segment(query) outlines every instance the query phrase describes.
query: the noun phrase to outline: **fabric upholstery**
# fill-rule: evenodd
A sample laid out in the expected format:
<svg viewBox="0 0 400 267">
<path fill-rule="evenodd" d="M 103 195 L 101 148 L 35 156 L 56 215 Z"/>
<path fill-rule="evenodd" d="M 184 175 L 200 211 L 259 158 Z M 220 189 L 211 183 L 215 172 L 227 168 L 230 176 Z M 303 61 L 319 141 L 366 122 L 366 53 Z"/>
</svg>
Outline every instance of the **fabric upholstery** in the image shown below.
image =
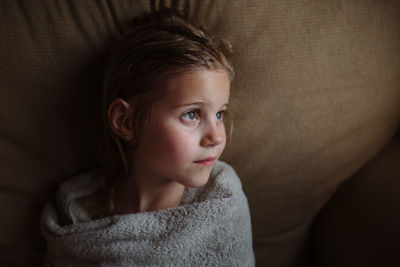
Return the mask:
<svg viewBox="0 0 400 267">
<path fill-rule="evenodd" d="M 400 235 L 400 201 L 399 197 L 400 179 L 400 135 L 391 142 L 379 155 L 356 175 L 340 186 L 337 193 L 317 218 L 313 228 L 312 249 L 314 253 L 314 266 L 328 267 L 339 266 L 345 267 L 349 266 L 362 266 L 366 267 L 381 266 L 390 267 L 400 266 L 400 260 L 398 256 Z"/>
<path fill-rule="evenodd" d="M 353 174 L 373 157 L 392 138 L 400 118 L 400 65 L 399 2 L 358 0 L 348 1 L 273 1 L 251 0 L 230 1 L 224 0 L 188 1 L 105 1 L 17 1 L 0 1 L 0 126 L 0 237 L 0 265 L 26 266 L 41 262 L 44 244 L 39 232 L 39 215 L 44 203 L 54 195 L 57 184 L 74 174 L 93 167 L 98 144 L 101 138 L 100 91 L 105 53 L 110 42 L 127 26 L 130 19 L 144 10 L 149 10 L 166 5 L 188 10 L 192 17 L 215 34 L 230 41 L 235 51 L 232 60 L 237 73 L 232 85 L 231 104 L 234 121 L 234 135 L 222 158 L 233 166 L 241 178 L 249 201 L 252 217 L 255 254 L 258 266 L 298 266 L 307 264 L 307 241 L 312 219 L 331 196 L 337 185 Z"/>
</svg>

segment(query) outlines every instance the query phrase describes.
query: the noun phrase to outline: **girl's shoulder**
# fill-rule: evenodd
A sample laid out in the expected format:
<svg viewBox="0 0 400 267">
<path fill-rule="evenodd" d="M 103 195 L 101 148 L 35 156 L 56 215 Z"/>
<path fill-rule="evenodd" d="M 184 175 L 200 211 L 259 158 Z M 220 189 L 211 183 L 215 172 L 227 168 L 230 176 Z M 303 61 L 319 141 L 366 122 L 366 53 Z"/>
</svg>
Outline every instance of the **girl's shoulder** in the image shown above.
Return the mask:
<svg viewBox="0 0 400 267">
<path fill-rule="evenodd" d="M 73 224 L 79 222 L 84 222 L 103 217 L 106 212 L 106 205 L 105 200 L 106 198 L 104 190 L 104 176 L 99 168 L 82 172 L 66 180 L 59 186 L 54 204 L 55 204 L 57 210 L 60 217 L 60 223 L 64 224 Z"/>
<path fill-rule="evenodd" d="M 59 216 L 60 225 L 65 225 L 91 221 L 102 218 L 107 216 L 107 205 L 106 200 L 108 199 L 104 189 L 105 182 L 104 175 L 100 169 L 92 169 L 94 170 L 85 171 L 74 176 L 64 181 L 59 187 L 54 204 Z M 211 173 L 208 181 L 204 186 L 195 188 L 187 188 L 180 205 L 204 201 L 212 199 L 235 199 L 244 197 L 241 182 L 237 174 L 230 165 L 222 161 L 216 161 Z"/>
</svg>

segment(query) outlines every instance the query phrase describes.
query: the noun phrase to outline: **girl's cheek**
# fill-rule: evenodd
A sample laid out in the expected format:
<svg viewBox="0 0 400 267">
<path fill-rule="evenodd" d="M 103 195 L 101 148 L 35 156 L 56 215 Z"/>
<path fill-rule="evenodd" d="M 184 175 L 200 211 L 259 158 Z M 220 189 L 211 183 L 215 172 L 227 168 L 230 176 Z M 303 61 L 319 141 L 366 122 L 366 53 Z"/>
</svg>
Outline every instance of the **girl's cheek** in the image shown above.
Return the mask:
<svg viewBox="0 0 400 267">
<path fill-rule="evenodd" d="M 156 123 L 157 127 L 155 127 L 152 138 L 153 142 L 152 146 L 155 150 L 156 148 L 159 155 L 164 160 L 173 161 L 175 162 L 181 160 L 180 158 L 183 157 L 191 152 L 195 143 L 196 134 L 195 130 L 189 127 L 185 127 L 181 122 L 175 119 L 167 119 L 161 120 Z"/>
<path fill-rule="evenodd" d="M 184 156 L 192 153 L 195 148 L 195 135 L 191 132 L 190 131 L 178 130 L 179 131 L 174 131 L 169 133 L 167 143 L 168 148 L 169 146 L 169 153 L 173 154 L 176 157 L 184 157 Z"/>
<path fill-rule="evenodd" d="M 226 141 L 226 132 L 224 127 L 222 127 L 219 134 L 220 134 L 221 137 L 222 135 L 223 140 L 220 146 L 220 153 L 221 155 L 225 147 L 227 139 Z"/>
</svg>

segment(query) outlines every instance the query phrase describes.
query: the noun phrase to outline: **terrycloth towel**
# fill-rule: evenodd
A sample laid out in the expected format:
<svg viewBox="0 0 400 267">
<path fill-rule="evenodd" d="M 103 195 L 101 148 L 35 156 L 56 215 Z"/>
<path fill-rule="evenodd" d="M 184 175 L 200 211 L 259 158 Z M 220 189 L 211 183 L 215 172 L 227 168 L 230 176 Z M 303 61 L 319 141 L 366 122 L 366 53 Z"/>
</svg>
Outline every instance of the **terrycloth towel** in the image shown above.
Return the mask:
<svg viewBox="0 0 400 267">
<path fill-rule="evenodd" d="M 198 188 L 186 188 L 181 206 L 162 210 L 132 214 L 115 215 L 97 219 L 90 219 L 91 210 L 87 210 L 78 203 L 79 198 L 93 194 L 101 184 L 98 172 L 93 171 L 82 174 L 62 184 L 57 195 L 56 205 L 48 203 L 42 213 L 41 229 L 48 246 L 45 261 L 45 266 L 194 266 L 254 266 L 254 256 L 252 248 L 252 242 L 250 216 L 247 200 L 242 190 L 241 182 L 232 168 L 225 163 L 218 161 L 214 166 L 207 184 Z"/>
</svg>

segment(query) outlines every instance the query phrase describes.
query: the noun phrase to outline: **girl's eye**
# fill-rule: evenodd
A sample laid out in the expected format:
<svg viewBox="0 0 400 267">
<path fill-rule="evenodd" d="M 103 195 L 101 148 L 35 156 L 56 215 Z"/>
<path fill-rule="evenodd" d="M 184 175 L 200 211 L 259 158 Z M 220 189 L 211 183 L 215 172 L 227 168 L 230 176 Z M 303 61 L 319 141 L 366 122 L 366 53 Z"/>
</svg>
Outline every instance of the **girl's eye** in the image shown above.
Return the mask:
<svg viewBox="0 0 400 267">
<path fill-rule="evenodd" d="M 224 112 L 226 111 L 218 111 L 220 112 L 216 113 L 216 119 L 218 120 L 222 120 L 223 118 Z"/>
<path fill-rule="evenodd" d="M 199 118 L 198 113 L 200 113 L 196 110 L 192 110 L 194 111 L 190 111 L 182 115 L 182 118 L 187 121 L 194 121 Z"/>
</svg>

